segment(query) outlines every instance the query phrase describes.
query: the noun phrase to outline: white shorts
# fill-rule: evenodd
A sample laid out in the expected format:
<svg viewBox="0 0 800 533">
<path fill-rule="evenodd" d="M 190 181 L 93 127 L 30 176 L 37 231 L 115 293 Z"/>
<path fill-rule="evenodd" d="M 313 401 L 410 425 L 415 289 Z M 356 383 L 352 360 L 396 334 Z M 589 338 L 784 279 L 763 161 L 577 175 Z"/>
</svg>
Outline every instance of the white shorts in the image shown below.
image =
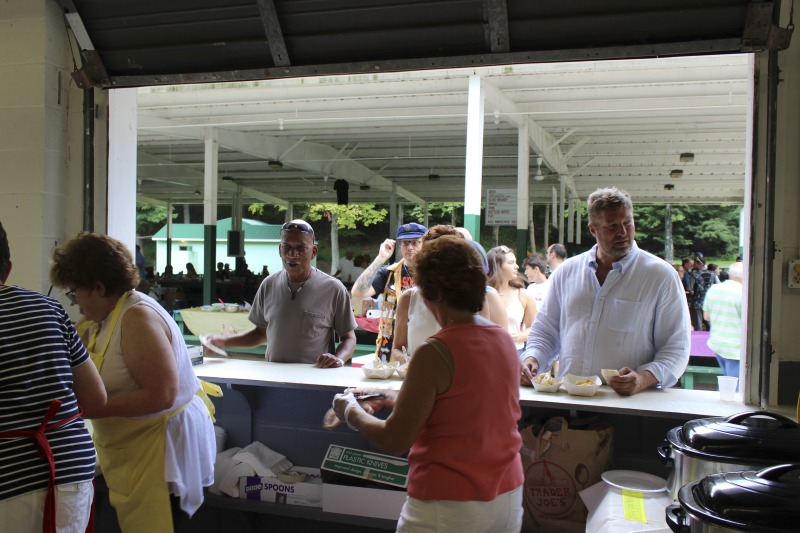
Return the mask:
<svg viewBox="0 0 800 533">
<path fill-rule="evenodd" d="M 402 509 L 398 524 L 397 533 L 440 533 L 444 532 L 473 533 L 517 533 L 521 530 L 523 512 L 522 505 L 522 486 L 500 495 L 493 501 L 474 501 L 420 500 L 408 497 Z"/>
<path fill-rule="evenodd" d="M 56 528 L 58 533 L 84 533 L 89 520 L 94 493 L 94 488 L 91 481 L 81 483 L 61 485 L 56 486 L 55 500 L 56 504 Z M 3 531 L 19 533 L 41 533 L 43 526 L 43 515 L 47 489 L 42 489 L 0 501 L 0 523 Z"/>
</svg>

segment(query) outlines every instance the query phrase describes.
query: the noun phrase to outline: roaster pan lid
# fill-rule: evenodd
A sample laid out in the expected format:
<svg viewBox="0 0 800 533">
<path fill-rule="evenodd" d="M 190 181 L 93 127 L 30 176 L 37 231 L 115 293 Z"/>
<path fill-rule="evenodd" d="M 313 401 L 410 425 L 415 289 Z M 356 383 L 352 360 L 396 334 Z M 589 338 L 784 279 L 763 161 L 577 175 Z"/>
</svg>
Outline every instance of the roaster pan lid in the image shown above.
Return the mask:
<svg viewBox="0 0 800 533">
<path fill-rule="evenodd" d="M 785 464 L 754 471 L 729 472 L 708 475 L 699 481 L 687 484 L 679 492 L 679 501 L 689 515 L 705 523 L 738 531 L 779 532 L 797 531 L 800 524 L 800 464 Z"/>
<path fill-rule="evenodd" d="M 784 416 L 766 411 L 742 412 L 724 418 L 718 417 L 693 420 L 684 424 L 682 434 L 684 443 L 692 449 L 712 455 L 748 459 L 768 459 L 772 464 L 793 462 L 800 463 L 800 425 Z"/>
</svg>

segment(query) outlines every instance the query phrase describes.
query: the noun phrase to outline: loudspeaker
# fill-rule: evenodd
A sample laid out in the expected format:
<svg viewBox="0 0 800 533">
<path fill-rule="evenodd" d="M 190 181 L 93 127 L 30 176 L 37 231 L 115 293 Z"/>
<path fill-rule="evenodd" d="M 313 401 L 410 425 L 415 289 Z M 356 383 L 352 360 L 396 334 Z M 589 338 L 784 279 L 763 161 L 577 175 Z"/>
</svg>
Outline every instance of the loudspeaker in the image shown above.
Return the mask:
<svg viewBox="0 0 800 533">
<path fill-rule="evenodd" d="M 237 231 L 229 230 L 227 240 L 227 257 L 244 257 L 244 231 Z"/>
</svg>

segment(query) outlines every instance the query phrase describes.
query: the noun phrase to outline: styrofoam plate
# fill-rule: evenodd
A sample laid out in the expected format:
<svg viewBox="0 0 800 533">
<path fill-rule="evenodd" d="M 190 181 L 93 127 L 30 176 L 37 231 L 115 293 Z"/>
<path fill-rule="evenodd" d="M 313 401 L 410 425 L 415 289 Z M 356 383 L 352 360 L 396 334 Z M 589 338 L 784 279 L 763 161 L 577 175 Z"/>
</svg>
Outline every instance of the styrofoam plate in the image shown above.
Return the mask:
<svg viewBox="0 0 800 533">
<path fill-rule="evenodd" d="M 225 357 L 229 357 L 229 354 L 223 349 L 218 347 L 210 342 L 209 339 L 210 335 L 203 335 L 198 338 L 203 346 L 204 347 L 217 354 Z"/>
<path fill-rule="evenodd" d="M 602 479 L 608 484 L 616 488 L 630 490 L 645 493 L 650 493 L 659 492 L 667 490 L 667 480 L 648 473 L 635 471 L 623 470 L 612 470 L 601 474 Z"/>
</svg>

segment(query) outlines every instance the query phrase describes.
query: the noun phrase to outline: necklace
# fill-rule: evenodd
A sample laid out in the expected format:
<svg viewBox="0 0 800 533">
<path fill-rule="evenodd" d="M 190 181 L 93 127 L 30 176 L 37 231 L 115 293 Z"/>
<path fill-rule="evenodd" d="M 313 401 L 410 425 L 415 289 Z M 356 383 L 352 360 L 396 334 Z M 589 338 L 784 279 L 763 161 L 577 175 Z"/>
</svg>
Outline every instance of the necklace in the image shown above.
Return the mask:
<svg viewBox="0 0 800 533">
<path fill-rule="evenodd" d="M 292 290 L 289 279 L 287 273 L 287 287 L 291 293 L 291 300 L 295 300 L 297 294 L 301 292 L 306 282 L 309 280 L 315 269 L 312 269 L 306 279 L 302 282 L 297 290 Z"/>
</svg>

